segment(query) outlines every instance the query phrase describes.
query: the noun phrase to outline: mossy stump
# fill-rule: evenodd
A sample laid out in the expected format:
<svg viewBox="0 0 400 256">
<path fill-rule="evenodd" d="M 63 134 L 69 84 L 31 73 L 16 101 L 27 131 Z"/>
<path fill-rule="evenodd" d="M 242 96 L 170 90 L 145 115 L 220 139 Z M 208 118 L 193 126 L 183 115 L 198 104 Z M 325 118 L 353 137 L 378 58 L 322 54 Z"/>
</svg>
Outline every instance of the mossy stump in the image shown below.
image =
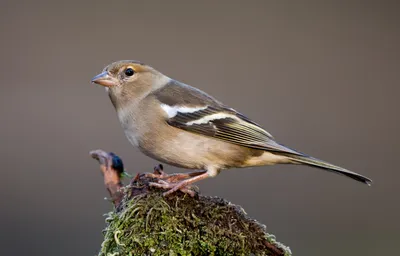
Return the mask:
<svg viewBox="0 0 400 256">
<path fill-rule="evenodd" d="M 128 186 L 119 188 L 118 193 L 112 194 L 114 184 L 121 184 L 119 180 L 108 180 L 107 170 L 112 171 L 112 164 L 108 165 L 92 154 L 93 157 L 99 160 L 104 176 L 106 186 L 114 201 L 115 209 L 106 215 L 106 227 L 104 231 L 104 239 L 98 256 L 149 255 L 264 255 L 284 256 L 291 255 L 290 249 L 275 240 L 274 236 L 267 233 L 265 225 L 261 224 L 247 216 L 243 209 L 221 198 L 198 195 L 191 197 L 186 194 L 179 192 L 167 197 L 162 196 L 162 190 L 149 187 L 148 183 L 156 181 L 155 178 L 149 178 L 144 175 L 137 175 Z"/>
</svg>

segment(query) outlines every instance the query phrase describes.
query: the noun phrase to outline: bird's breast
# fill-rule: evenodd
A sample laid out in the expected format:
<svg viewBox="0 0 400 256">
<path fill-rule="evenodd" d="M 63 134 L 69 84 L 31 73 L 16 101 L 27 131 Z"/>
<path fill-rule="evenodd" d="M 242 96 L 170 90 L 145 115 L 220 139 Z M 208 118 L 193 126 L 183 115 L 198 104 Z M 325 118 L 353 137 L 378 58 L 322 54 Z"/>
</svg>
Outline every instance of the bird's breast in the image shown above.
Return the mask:
<svg viewBox="0 0 400 256">
<path fill-rule="evenodd" d="M 117 111 L 118 117 L 119 120 L 122 127 L 127 138 L 130 142 L 133 145 L 137 147 L 139 146 L 139 142 L 140 134 L 138 125 L 138 121 L 134 117 L 135 115 L 130 111 L 126 109 L 121 109 Z"/>
<path fill-rule="evenodd" d="M 134 131 L 125 129 L 124 131 L 126 136 L 128 140 L 133 146 L 138 147 L 139 147 L 139 138 L 135 132 Z"/>
</svg>

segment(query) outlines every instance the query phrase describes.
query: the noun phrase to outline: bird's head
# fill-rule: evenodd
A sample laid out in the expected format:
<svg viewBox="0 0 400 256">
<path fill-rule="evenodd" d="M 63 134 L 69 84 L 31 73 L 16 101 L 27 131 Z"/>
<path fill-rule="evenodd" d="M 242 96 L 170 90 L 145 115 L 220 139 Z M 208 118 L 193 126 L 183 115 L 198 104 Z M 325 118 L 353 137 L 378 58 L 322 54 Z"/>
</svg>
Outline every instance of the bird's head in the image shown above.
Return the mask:
<svg viewBox="0 0 400 256">
<path fill-rule="evenodd" d="M 127 102 L 144 97 L 150 92 L 165 85 L 170 79 L 151 67 L 143 63 L 132 60 L 123 60 L 112 63 L 104 68 L 102 72 L 94 77 L 93 76 L 92 82 L 100 85 L 105 86 L 115 107 L 123 105 Z"/>
</svg>

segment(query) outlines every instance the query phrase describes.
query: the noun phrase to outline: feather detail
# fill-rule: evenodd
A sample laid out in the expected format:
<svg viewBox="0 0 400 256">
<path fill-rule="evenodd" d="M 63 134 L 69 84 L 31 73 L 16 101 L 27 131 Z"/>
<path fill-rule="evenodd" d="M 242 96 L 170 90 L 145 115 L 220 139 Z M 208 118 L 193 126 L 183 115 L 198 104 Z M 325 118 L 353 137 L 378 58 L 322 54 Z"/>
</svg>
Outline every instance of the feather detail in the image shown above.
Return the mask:
<svg viewBox="0 0 400 256">
<path fill-rule="evenodd" d="M 171 79 L 165 86 L 153 92 L 151 96 L 159 101 L 161 109 L 166 113 L 166 122 L 170 125 L 180 129 L 202 135 L 211 137 L 242 146 L 250 148 L 278 152 L 290 153 L 296 155 L 303 155 L 303 154 L 275 142 L 271 134 L 269 133 L 247 117 L 231 108 L 227 107 L 207 94 L 195 88 Z"/>
<path fill-rule="evenodd" d="M 174 117 L 179 113 L 192 113 L 207 108 L 207 106 L 201 107 L 192 107 L 174 106 L 170 106 L 166 104 L 160 104 L 161 108 L 165 111 L 169 118 L 173 118 Z"/>
<path fill-rule="evenodd" d="M 207 136 L 210 136 L 231 143 L 254 149 L 266 150 L 289 153 L 299 155 L 303 155 L 300 153 L 275 142 L 270 134 L 255 123 L 243 118 L 243 115 L 238 113 L 231 109 L 225 108 L 213 107 L 209 106 L 207 108 L 192 112 L 179 112 L 167 121 L 169 125 L 188 131 Z"/>
</svg>

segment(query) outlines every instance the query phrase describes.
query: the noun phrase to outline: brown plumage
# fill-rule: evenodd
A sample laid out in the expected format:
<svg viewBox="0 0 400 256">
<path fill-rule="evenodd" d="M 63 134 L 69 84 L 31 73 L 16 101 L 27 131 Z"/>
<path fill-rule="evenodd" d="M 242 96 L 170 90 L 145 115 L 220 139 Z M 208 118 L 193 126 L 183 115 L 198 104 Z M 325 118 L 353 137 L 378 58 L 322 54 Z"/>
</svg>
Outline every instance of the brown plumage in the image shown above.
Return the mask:
<svg viewBox="0 0 400 256">
<path fill-rule="evenodd" d="M 136 61 L 120 61 L 108 65 L 101 74 L 93 78 L 93 82 L 107 87 L 109 96 L 116 110 L 122 126 L 129 141 L 147 155 L 162 162 L 183 168 L 206 170 L 195 175 L 176 183 L 165 183 L 152 185 L 170 189 L 164 194 L 169 194 L 199 180 L 209 177 L 215 177 L 222 169 L 279 164 L 304 164 L 320 168 L 346 176 L 367 184 L 372 183 L 369 178 L 317 159 L 308 156 L 302 153 L 277 143 L 271 135 L 257 124 L 242 114 L 228 107 L 202 91 L 168 77 L 149 66 Z"/>
</svg>

